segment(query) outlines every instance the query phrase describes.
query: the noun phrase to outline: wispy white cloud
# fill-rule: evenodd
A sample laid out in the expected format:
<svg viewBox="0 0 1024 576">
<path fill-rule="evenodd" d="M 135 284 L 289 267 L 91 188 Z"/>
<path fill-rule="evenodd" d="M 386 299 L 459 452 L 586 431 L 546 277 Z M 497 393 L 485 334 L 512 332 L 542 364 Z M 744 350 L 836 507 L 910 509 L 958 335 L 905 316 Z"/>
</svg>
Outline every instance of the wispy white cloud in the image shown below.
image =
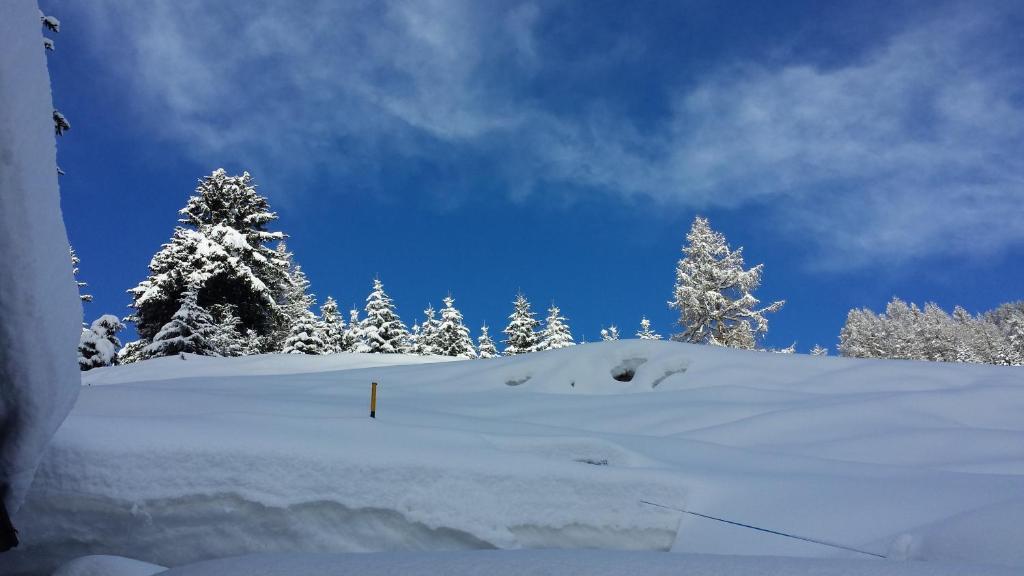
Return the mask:
<svg viewBox="0 0 1024 576">
<path fill-rule="evenodd" d="M 213 3 L 183 0 L 174 2 L 88 4 L 98 32 L 121 35 L 125 44 L 109 48 L 131 73 L 126 76 L 144 108 L 165 133 L 186 143 L 197 155 L 302 171 L 325 165 L 345 172 L 393 155 L 430 158 L 438 144 L 492 156 L 509 193 L 526 194 L 538 182 L 567 182 L 576 190 L 592 189 L 694 208 L 755 206 L 781 230 L 803 238 L 819 252 L 816 264 L 840 268 L 948 254 L 986 255 L 1024 244 L 1024 138 L 1023 65 L 1000 39 L 997 16 L 954 10 L 915 24 L 842 65 L 826 67 L 796 60 L 784 65 L 725 64 L 687 89 L 665 95 L 674 104 L 658 130 L 641 130 L 636 122 L 604 105 L 601 86 L 580 86 L 580 103 L 569 113 L 532 96 L 527 87 L 556 55 L 546 53 L 540 30 L 545 5 L 524 3 L 501 5 L 455 0 L 350 3 L 290 2 Z"/>
</svg>

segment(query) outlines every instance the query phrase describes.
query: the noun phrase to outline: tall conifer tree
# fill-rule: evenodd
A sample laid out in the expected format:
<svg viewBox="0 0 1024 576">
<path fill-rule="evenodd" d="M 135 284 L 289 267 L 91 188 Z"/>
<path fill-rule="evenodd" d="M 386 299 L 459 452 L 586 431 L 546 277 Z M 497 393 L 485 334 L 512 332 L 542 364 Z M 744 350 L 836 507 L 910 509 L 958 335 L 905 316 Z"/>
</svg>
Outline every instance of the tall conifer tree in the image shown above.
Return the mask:
<svg viewBox="0 0 1024 576">
<path fill-rule="evenodd" d="M 537 329 L 540 323 L 536 320 L 530 304 L 523 293 L 519 292 L 514 301 L 514 309 L 509 318 L 509 323 L 503 332 L 506 336 L 504 355 L 516 355 L 534 351 L 538 343 Z"/>
<path fill-rule="evenodd" d="M 375 279 L 371 293 L 367 296 L 365 309 L 366 317 L 360 322 L 360 336 L 361 340 L 358 350 L 362 352 L 373 353 L 404 353 L 408 334 L 407 329 L 397 314 L 392 300 L 385 292 L 382 283 L 379 279 Z"/>
<path fill-rule="evenodd" d="M 573 346 L 575 345 L 570 329 L 565 318 L 561 316 L 559 308 L 553 304 L 548 310 L 548 315 L 546 319 L 544 327 L 540 335 L 540 340 L 536 348 L 538 350 L 547 350 L 558 349 Z"/>
<path fill-rule="evenodd" d="M 278 305 L 288 285 L 288 263 L 267 244 L 284 238 L 283 233 L 267 231 L 267 226 L 278 218 L 270 209 L 266 198 L 257 193 L 251 175 L 230 176 L 220 169 L 201 179 L 194 193 L 180 212 L 181 217 L 170 241 L 161 248 L 150 262 L 148 277 L 130 291 L 134 312 L 129 319 L 135 323 L 142 344 L 132 350 L 147 346 L 179 310 L 183 294 L 190 289 L 195 292 L 196 305 L 208 309 L 219 304 L 233 304 L 243 332 L 251 330 L 265 339 L 278 329 L 281 314 Z"/>
<path fill-rule="evenodd" d="M 461 312 L 454 307 L 454 299 L 450 296 L 443 299 L 444 307 L 441 311 L 441 318 L 436 337 L 436 344 L 435 353 L 441 355 L 468 358 L 475 358 L 476 354 L 469 330 L 464 324 Z"/>
<path fill-rule="evenodd" d="M 723 235 L 711 229 L 708 219 L 696 217 L 686 237 L 687 244 L 682 247 L 683 258 L 678 262 L 673 300 L 669 302 L 669 307 L 680 311 L 679 323 L 683 331 L 673 336 L 674 340 L 696 343 L 706 343 L 739 348 L 755 348 L 757 338 L 768 332 L 768 322 L 764 315 L 779 310 L 785 301 L 775 302 L 765 308 L 758 308 L 759 300 L 752 295 L 760 284 L 763 264 L 745 270 L 741 247 L 734 251 L 729 248 Z"/>
</svg>

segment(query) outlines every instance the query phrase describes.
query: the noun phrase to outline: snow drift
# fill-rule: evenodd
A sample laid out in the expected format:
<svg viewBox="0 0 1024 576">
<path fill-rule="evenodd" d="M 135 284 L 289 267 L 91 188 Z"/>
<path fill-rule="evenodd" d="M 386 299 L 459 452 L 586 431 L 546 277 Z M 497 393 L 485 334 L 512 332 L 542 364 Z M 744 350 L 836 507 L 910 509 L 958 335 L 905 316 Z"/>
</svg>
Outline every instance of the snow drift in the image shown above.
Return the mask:
<svg viewBox="0 0 1024 576">
<path fill-rule="evenodd" d="M 27 547 L 1 558 L 13 574 L 40 574 L 77 555 L 112 554 L 170 567 L 237 554 L 543 548 L 585 548 L 741 555 L 778 555 L 852 559 L 859 555 L 642 505 L 644 499 L 778 530 L 842 543 L 900 559 L 1024 566 L 1024 529 L 1018 521 L 1024 502 L 1024 373 L 1016 368 L 781 355 L 654 341 L 633 341 L 594 344 L 509 358 L 442 363 L 408 356 L 343 354 L 323 357 L 271 356 L 232 358 L 172 357 L 89 371 L 77 406 L 55 437 L 21 516 Z M 370 382 L 379 381 L 377 419 L 367 418 Z"/>
<path fill-rule="evenodd" d="M 46 444 L 72 406 L 79 391 L 79 375 L 76 360 L 82 313 L 72 273 L 68 243 L 61 214 L 58 187 L 52 103 L 38 8 L 34 0 L 14 0 L 0 5 L 0 320 L 0 501 L 0 551 L 13 544 L 3 509 L 14 513 L 19 509 Z"/>
</svg>

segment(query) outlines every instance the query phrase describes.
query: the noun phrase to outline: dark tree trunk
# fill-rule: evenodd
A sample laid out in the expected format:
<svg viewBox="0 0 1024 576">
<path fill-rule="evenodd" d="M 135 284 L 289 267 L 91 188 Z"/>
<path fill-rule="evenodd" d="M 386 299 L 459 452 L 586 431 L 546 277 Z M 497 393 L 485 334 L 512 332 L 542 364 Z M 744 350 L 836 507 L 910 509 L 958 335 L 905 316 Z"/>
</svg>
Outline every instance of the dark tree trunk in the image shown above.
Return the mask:
<svg viewBox="0 0 1024 576">
<path fill-rule="evenodd" d="M 6 551 L 17 546 L 18 544 L 17 532 L 11 521 L 3 499 L 0 497 L 0 552 Z M 6 490 L 0 490 L 0 494 L 6 493 Z"/>
</svg>

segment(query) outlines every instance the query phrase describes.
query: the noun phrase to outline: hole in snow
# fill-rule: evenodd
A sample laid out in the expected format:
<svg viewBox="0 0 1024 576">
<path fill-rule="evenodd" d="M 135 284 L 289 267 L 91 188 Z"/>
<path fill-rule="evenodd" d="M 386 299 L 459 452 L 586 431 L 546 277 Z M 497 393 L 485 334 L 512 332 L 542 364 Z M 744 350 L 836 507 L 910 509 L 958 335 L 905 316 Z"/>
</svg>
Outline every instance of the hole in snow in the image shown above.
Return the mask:
<svg viewBox="0 0 1024 576">
<path fill-rule="evenodd" d="M 611 369 L 610 373 L 613 379 L 622 382 L 630 382 L 635 377 L 636 371 L 642 364 L 646 362 L 646 358 L 629 358 L 624 360 L 618 365 Z"/>
<path fill-rule="evenodd" d="M 507 386 L 518 386 L 528 381 L 532 377 L 528 375 L 518 379 L 511 379 L 505 382 Z"/>
<path fill-rule="evenodd" d="M 579 458 L 574 461 L 578 462 L 598 466 L 608 466 L 608 459 L 584 458 Z"/>
</svg>

